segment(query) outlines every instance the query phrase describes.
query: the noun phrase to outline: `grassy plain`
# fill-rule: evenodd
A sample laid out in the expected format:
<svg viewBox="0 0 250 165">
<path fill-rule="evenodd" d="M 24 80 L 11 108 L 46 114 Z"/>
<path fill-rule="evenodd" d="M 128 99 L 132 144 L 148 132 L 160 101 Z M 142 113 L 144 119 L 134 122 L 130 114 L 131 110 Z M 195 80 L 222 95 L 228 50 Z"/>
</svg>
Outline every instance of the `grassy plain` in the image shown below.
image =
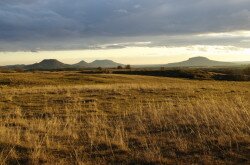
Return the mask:
<svg viewBox="0 0 250 165">
<path fill-rule="evenodd" d="M 0 164 L 193 164 L 250 164 L 250 82 L 233 82 L 206 80 L 201 81 L 158 77 L 108 74 L 83 74 L 76 72 L 30 72 L 26 73 L 0 73 Z"/>
</svg>

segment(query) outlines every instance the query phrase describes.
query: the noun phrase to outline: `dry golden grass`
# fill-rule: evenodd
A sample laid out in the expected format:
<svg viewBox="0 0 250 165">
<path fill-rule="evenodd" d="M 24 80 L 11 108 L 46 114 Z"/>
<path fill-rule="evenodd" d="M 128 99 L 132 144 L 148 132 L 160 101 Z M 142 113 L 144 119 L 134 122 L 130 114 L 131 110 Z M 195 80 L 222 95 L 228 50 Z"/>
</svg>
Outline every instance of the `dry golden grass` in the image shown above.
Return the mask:
<svg viewBox="0 0 250 165">
<path fill-rule="evenodd" d="M 85 75 L 74 72 L 48 73 L 26 73 L 0 74 L 0 82 L 4 82 L 0 87 L 0 164 L 193 164 L 250 164 L 250 82 L 242 82 L 193 81 L 189 80 L 140 76 L 112 75 Z"/>
</svg>

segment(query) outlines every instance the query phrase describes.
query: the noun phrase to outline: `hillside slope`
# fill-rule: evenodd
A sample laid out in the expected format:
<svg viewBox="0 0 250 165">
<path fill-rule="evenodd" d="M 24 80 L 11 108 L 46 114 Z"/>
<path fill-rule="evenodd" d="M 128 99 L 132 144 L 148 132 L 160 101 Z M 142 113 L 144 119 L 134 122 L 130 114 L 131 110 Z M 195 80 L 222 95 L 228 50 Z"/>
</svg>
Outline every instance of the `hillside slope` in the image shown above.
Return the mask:
<svg viewBox="0 0 250 165">
<path fill-rule="evenodd" d="M 221 66 L 231 66 L 236 64 L 229 62 L 223 62 L 211 60 L 205 57 L 192 57 L 194 58 L 189 58 L 188 60 L 180 62 L 175 63 L 171 63 L 164 65 L 167 67 L 204 67 Z"/>
</svg>

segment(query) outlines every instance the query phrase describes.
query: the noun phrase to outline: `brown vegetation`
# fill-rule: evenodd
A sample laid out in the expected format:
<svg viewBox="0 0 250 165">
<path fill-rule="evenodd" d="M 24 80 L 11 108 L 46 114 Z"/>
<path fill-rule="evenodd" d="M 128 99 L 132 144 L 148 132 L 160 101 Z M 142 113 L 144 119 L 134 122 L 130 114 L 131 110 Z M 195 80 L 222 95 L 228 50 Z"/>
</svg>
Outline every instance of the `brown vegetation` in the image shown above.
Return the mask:
<svg viewBox="0 0 250 165">
<path fill-rule="evenodd" d="M 137 69 L 131 70 L 113 71 L 113 73 L 118 74 L 139 75 L 155 76 L 166 77 L 184 78 L 200 80 L 216 80 L 237 81 L 250 81 L 250 79 L 249 68 L 239 67 L 241 68 L 231 68 L 233 67 L 225 68 L 168 68 L 162 67 L 159 69 Z"/>
<path fill-rule="evenodd" d="M 96 75 L 73 72 L 37 72 L 32 73 L 0 73 L 0 164 L 122 164 L 230 164 L 246 164 L 250 163 L 250 101 L 250 82 L 200 81 L 155 77 L 102 74 Z"/>
</svg>

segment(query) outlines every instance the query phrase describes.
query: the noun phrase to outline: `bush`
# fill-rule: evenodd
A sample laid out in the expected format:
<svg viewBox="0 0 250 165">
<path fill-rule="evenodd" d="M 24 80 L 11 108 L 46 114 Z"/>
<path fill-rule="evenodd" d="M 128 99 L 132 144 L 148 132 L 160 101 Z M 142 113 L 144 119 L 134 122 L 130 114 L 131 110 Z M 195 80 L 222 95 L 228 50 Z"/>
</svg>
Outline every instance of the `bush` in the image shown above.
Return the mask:
<svg viewBox="0 0 250 165">
<path fill-rule="evenodd" d="M 122 66 L 118 66 L 117 69 L 123 69 L 123 67 Z"/>
<path fill-rule="evenodd" d="M 249 75 L 250 77 L 250 67 L 247 67 L 247 68 L 243 70 L 244 74 Z"/>
<path fill-rule="evenodd" d="M 130 65 L 126 65 L 125 68 L 126 69 L 131 69 L 131 66 Z"/>
<path fill-rule="evenodd" d="M 102 67 L 98 67 L 97 70 L 102 71 L 104 69 Z"/>
<path fill-rule="evenodd" d="M 15 70 L 14 68 L 14 71 L 20 73 L 24 72 L 24 69 L 20 68 L 16 68 Z"/>
</svg>

